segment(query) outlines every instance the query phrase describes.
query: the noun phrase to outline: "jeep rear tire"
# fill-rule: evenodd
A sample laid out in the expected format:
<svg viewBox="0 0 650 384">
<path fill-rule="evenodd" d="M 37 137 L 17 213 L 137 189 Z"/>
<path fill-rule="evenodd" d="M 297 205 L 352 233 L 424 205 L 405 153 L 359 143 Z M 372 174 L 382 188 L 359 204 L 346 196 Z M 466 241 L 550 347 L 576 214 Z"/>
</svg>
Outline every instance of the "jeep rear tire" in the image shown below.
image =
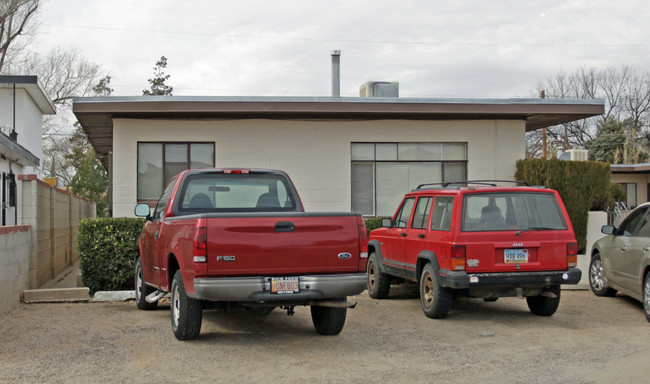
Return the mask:
<svg viewBox="0 0 650 384">
<path fill-rule="evenodd" d="M 555 285 L 546 291 L 555 295 L 557 297 L 549 297 L 540 295 L 538 296 L 532 296 L 526 297 L 527 304 L 531 312 L 536 315 L 541 316 L 550 316 L 554 314 L 558 308 L 561 296 L 561 289 L 559 285 Z"/>
<path fill-rule="evenodd" d="M 202 302 L 188 297 L 185 290 L 181 271 L 177 270 L 174 275 L 171 290 L 171 315 L 172 329 L 174 334 L 178 340 L 193 340 L 197 338 L 200 332 L 202 320 Z"/>
<path fill-rule="evenodd" d="M 422 308 L 426 316 L 430 318 L 438 319 L 446 317 L 451 308 L 452 300 L 453 297 L 451 288 L 443 287 L 439 284 L 437 273 L 431 264 L 427 263 L 422 271 L 420 281 L 420 297 Z"/>
<path fill-rule="evenodd" d="M 311 311 L 311 315 L 313 324 L 317 332 L 322 335 L 336 335 L 340 333 L 344 326 L 346 318 L 347 308 L 346 308 L 315 306 L 313 305 L 310 307 Z M 347 298 L 340 298 L 338 299 L 334 299 L 331 301 L 345 301 Z"/>
<path fill-rule="evenodd" d="M 374 299 L 384 299 L 388 297 L 390 289 L 390 276 L 381 272 L 378 258 L 375 252 L 372 252 L 368 258 L 367 271 L 368 279 L 367 288 L 370 297 Z"/>
<path fill-rule="evenodd" d="M 137 257 L 135 264 L 135 299 L 137 307 L 142 310 L 152 310 L 157 308 L 157 301 L 152 303 L 145 300 L 147 296 L 155 291 L 155 289 L 144 282 L 142 270 L 142 265 L 141 258 Z"/>
</svg>

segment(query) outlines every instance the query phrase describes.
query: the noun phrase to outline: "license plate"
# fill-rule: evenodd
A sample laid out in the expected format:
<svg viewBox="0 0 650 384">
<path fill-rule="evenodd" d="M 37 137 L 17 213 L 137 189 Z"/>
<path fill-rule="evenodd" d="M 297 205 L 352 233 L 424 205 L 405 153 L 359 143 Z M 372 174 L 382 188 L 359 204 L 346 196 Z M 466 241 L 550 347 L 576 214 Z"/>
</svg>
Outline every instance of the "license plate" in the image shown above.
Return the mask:
<svg viewBox="0 0 650 384">
<path fill-rule="evenodd" d="M 287 294 L 298 293 L 300 289 L 299 284 L 299 277 L 272 277 L 271 280 L 271 293 L 280 294 Z"/>
<path fill-rule="evenodd" d="M 528 257 L 529 253 L 527 249 L 505 249 L 504 252 L 504 263 L 528 263 Z"/>
</svg>

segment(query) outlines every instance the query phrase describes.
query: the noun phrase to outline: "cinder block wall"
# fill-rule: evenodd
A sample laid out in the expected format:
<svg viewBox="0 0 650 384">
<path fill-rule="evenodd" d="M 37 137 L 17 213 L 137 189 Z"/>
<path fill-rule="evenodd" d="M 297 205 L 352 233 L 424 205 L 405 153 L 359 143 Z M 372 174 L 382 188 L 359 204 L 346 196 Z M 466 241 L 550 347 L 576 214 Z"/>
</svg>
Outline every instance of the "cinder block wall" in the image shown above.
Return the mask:
<svg viewBox="0 0 650 384">
<path fill-rule="evenodd" d="M 29 288 L 30 260 L 32 232 L 30 226 L 10 226 L 6 227 L 0 227 L 0 315 L 15 309 L 20 301 L 22 290 Z"/>
</svg>

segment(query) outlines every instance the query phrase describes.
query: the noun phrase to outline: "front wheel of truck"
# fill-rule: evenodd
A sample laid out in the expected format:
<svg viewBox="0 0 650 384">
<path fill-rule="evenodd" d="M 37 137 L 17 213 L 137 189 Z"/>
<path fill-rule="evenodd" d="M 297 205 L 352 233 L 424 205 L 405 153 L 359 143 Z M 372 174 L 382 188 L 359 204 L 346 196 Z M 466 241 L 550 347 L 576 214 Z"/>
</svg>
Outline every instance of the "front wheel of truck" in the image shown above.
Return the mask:
<svg viewBox="0 0 650 384">
<path fill-rule="evenodd" d="M 336 335 L 340 333 L 344 326 L 346 318 L 347 308 L 328 307 L 316 306 L 311 305 L 311 315 L 313 324 L 317 332 L 322 335 Z M 334 300 L 337 301 L 346 301 L 346 297 Z"/>
<path fill-rule="evenodd" d="M 142 270 L 142 262 L 140 257 L 137 257 L 135 265 L 135 299 L 137 307 L 142 310 L 151 310 L 157 308 L 157 302 L 149 303 L 145 298 L 156 290 L 154 288 L 149 286 L 144 282 Z"/>
<path fill-rule="evenodd" d="M 201 301 L 193 299 L 187 296 L 184 285 L 181 271 L 177 270 L 174 275 L 171 290 L 171 315 L 172 329 L 175 336 L 178 340 L 193 340 L 197 338 L 200 332 L 202 320 L 202 308 Z"/>
</svg>

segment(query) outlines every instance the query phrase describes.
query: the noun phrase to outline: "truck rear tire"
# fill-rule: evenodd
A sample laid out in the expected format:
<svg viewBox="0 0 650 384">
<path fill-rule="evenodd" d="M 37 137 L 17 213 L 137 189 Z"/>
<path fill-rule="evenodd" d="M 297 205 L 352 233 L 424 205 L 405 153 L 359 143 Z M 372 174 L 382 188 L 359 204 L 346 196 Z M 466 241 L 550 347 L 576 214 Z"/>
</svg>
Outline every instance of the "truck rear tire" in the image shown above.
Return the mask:
<svg viewBox="0 0 650 384">
<path fill-rule="evenodd" d="M 347 308 L 328 307 L 316 306 L 311 305 L 311 315 L 313 324 L 317 332 L 322 335 L 336 335 L 340 333 L 344 326 L 346 318 Z M 340 299 L 336 299 L 336 301 L 346 301 L 345 297 Z"/>
<path fill-rule="evenodd" d="M 202 320 L 202 302 L 188 297 L 185 290 L 181 271 L 177 270 L 174 275 L 171 290 L 171 315 L 172 329 L 174 334 L 178 340 L 193 340 L 197 338 L 200 332 Z"/>
<path fill-rule="evenodd" d="M 526 297 L 527 304 L 531 312 L 536 315 L 541 316 L 549 316 L 553 315 L 556 311 L 559 305 L 561 294 L 561 289 L 559 285 L 549 288 L 548 292 L 554 293 L 556 297 L 536 296 L 532 296 Z"/>
<path fill-rule="evenodd" d="M 142 265 L 141 258 L 137 257 L 135 264 L 135 299 L 137 307 L 142 310 L 152 310 L 157 308 L 157 302 L 150 303 L 145 300 L 147 296 L 155 291 L 155 289 L 144 282 L 142 271 Z"/>
</svg>

